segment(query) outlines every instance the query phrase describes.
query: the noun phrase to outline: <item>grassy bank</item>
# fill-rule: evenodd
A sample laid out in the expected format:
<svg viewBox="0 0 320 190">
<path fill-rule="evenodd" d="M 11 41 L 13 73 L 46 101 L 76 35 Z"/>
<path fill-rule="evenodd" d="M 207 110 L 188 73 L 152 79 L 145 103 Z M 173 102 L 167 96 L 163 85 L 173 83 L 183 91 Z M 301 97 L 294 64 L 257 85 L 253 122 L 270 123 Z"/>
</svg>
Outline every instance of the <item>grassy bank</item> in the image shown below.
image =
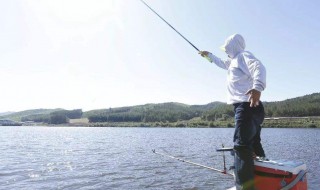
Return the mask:
<svg viewBox="0 0 320 190">
<path fill-rule="evenodd" d="M 199 118 L 186 121 L 170 122 L 114 122 L 92 123 L 87 123 L 87 126 L 92 127 L 175 127 L 204 128 L 230 128 L 234 127 L 234 121 L 233 119 L 218 121 L 204 121 Z M 320 118 L 272 118 L 272 119 L 268 118 L 263 122 L 263 127 L 268 128 L 320 128 Z"/>
<path fill-rule="evenodd" d="M 296 117 L 289 117 L 285 118 L 279 118 L 265 119 L 264 123 L 263 124 L 264 127 L 275 128 L 320 128 L 320 117 L 300 117 L 302 118 Z"/>
</svg>

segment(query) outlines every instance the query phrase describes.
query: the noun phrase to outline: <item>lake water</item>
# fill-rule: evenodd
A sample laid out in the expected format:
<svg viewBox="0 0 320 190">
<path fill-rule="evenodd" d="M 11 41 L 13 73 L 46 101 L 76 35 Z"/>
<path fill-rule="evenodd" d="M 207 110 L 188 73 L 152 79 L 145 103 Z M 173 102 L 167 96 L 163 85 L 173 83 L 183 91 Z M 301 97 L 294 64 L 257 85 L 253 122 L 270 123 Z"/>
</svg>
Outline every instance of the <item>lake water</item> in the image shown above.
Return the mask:
<svg viewBox="0 0 320 190">
<path fill-rule="evenodd" d="M 184 159 L 221 169 L 223 168 L 221 154 L 214 151 L 223 144 L 227 146 L 232 146 L 233 129 L 211 128 L 192 129 L 188 128 L 110 128 L 44 127 L 0 127 L 0 189 L 116 189 L 122 190 L 133 189 L 164 189 L 205 190 L 209 189 L 222 190 L 233 186 L 233 178 L 228 176 L 152 153 L 151 149 L 161 152 L 169 153 Z M 290 159 L 306 162 L 308 169 L 308 180 L 309 190 L 320 190 L 320 129 L 264 129 L 262 131 L 262 140 L 267 156 L 272 159 Z M 232 157 L 227 154 L 227 165 L 232 164 Z"/>
</svg>

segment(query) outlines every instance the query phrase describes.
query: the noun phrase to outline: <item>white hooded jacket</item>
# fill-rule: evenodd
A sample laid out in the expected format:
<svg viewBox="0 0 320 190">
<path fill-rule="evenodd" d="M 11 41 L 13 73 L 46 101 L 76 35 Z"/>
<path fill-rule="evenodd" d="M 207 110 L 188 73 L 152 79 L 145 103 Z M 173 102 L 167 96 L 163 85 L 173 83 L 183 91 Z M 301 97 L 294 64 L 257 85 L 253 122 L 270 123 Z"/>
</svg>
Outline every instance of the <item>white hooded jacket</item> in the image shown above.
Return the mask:
<svg viewBox="0 0 320 190">
<path fill-rule="evenodd" d="M 243 102 L 249 102 L 249 96 L 245 93 L 252 89 L 255 89 L 261 92 L 266 88 L 266 72 L 265 68 L 261 62 L 251 53 L 247 51 L 244 51 L 245 47 L 245 42 L 242 36 L 237 34 L 231 36 L 227 39 L 222 47 L 228 55 L 230 59 L 223 60 L 210 53 L 208 55 L 211 61 L 221 68 L 228 70 L 227 84 L 228 90 L 228 96 L 227 103 L 231 104 Z"/>
</svg>

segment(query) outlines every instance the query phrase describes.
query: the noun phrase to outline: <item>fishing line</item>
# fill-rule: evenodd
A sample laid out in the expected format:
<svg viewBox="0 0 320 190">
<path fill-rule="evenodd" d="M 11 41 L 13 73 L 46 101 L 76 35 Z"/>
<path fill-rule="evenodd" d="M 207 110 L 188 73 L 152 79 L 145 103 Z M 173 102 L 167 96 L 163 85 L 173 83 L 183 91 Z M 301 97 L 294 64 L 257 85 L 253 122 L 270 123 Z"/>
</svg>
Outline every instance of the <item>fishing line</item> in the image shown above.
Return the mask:
<svg viewBox="0 0 320 190">
<path fill-rule="evenodd" d="M 226 168 L 223 169 L 225 170 L 221 170 L 211 167 L 207 166 L 197 163 L 187 160 L 182 159 L 168 154 L 156 152 L 156 151 L 154 148 L 152 151 L 153 153 L 167 157 L 178 160 L 182 162 L 184 162 L 189 164 L 198 166 L 204 168 L 218 172 L 224 174 L 232 176 L 233 176 L 235 175 L 226 171 Z"/>
</svg>

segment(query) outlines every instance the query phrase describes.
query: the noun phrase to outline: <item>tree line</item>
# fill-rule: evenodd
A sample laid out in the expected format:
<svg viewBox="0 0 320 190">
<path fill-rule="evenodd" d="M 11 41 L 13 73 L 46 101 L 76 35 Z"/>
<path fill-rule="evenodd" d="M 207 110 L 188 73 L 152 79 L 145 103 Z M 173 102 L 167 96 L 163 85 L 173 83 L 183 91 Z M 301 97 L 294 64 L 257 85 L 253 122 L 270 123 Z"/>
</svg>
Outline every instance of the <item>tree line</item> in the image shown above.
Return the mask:
<svg viewBox="0 0 320 190">
<path fill-rule="evenodd" d="M 52 124 L 61 124 L 68 123 L 68 120 L 71 119 L 76 119 L 81 118 L 83 113 L 82 110 L 83 109 L 76 109 L 74 110 L 60 110 L 51 112 L 47 114 L 33 114 L 21 117 L 21 121 L 24 122 L 30 121 L 35 122 L 45 123 Z"/>
<path fill-rule="evenodd" d="M 222 103 L 215 103 L 215 106 L 208 107 L 208 105 L 196 106 L 190 106 L 182 104 L 172 103 L 167 103 L 165 104 L 158 104 L 141 106 L 137 106 L 113 109 L 112 108 L 89 113 L 86 114 L 90 122 L 175 122 L 183 120 L 189 120 L 193 118 L 199 117 L 203 120 L 208 121 L 226 120 L 234 117 L 234 113 L 233 106 Z M 315 93 L 313 94 L 276 102 L 264 102 L 265 111 L 266 117 L 295 117 L 316 116 L 320 116 L 320 93 Z"/>
<path fill-rule="evenodd" d="M 175 122 L 184 120 L 188 120 L 199 117 L 205 121 L 213 121 L 226 120 L 234 117 L 234 113 L 233 106 L 222 103 L 217 103 L 211 106 L 205 105 L 191 106 L 183 104 L 173 103 L 166 103 L 164 104 L 149 104 L 141 106 L 125 107 L 112 109 L 98 110 L 86 113 L 85 114 L 88 118 L 90 122 Z M 276 102 L 264 102 L 265 111 L 266 117 L 293 117 L 316 116 L 320 116 L 320 93 L 315 93 L 313 94 Z"/>
<path fill-rule="evenodd" d="M 5 118 L 9 118 L 18 121 L 24 122 L 29 121 L 53 124 L 59 124 L 68 123 L 69 119 L 88 118 L 90 123 L 117 122 L 149 122 L 170 123 L 184 121 L 215 121 L 224 121 L 232 119 L 234 116 L 233 106 L 220 102 L 215 102 L 204 105 L 189 105 L 170 102 L 172 103 L 150 104 L 126 107 L 103 109 L 84 112 L 80 109 L 71 110 L 57 109 L 51 110 L 47 109 L 29 110 L 15 113 L 10 116 L 5 116 Z M 307 95 L 282 101 L 272 102 L 264 102 L 266 117 L 295 117 L 316 116 L 320 116 L 320 93 L 316 93 Z"/>
<path fill-rule="evenodd" d="M 175 122 L 181 120 L 189 120 L 195 117 L 198 117 L 201 112 L 196 109 L 190 109 L 190 106 L 182 104 L 176 103 L 166 103 L 162 104 L 149 104 L 141 106 L 137 106 L 120 108 L 113 108 L 97 111 L 90 112 L 85 114 L 88 118 L 90 122 Z"/>
</svg>

